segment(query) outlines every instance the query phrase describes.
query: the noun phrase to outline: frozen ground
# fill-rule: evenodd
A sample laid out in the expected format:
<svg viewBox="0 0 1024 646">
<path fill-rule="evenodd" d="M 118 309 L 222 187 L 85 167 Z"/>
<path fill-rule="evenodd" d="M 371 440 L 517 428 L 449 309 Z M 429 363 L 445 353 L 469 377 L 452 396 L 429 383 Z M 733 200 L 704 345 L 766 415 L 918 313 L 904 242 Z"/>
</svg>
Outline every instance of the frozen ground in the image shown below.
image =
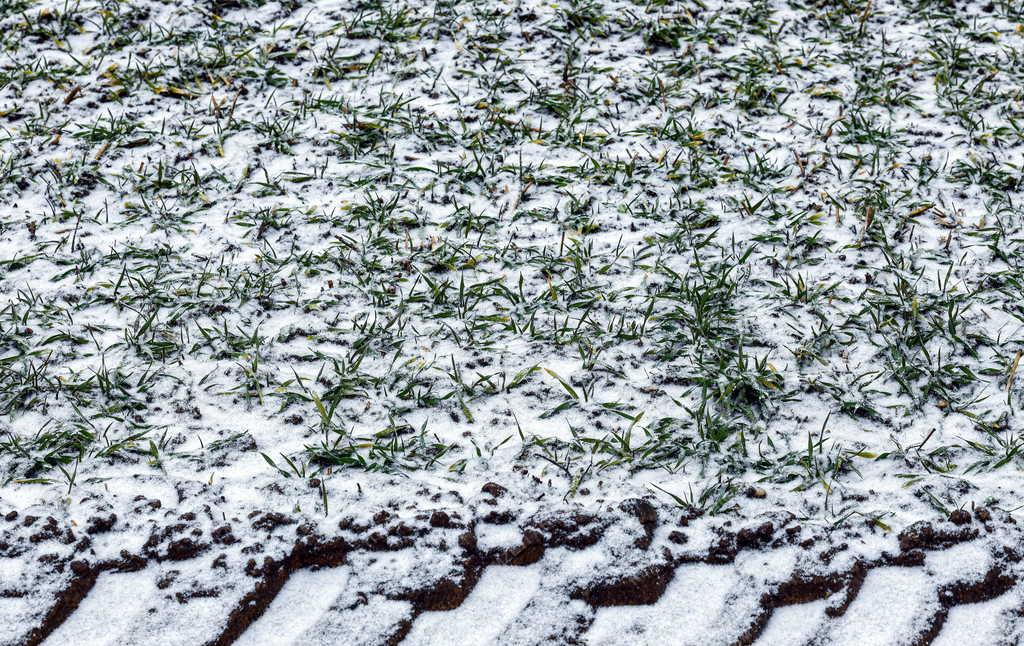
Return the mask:
<svg viewBox="0 0 1024 646">
<path fill-rule="evenodd" d="M 575 0 L 567 2 L 344 0 L 5 0 L 0 12 L 0 644 L 322 643 L 326 644 L 563 643 L 1015 643 L 1022 633 L 1019 551 L 1024 331 L 1024 7 L 1020 2 L 933 0 Z"/>
</svg>

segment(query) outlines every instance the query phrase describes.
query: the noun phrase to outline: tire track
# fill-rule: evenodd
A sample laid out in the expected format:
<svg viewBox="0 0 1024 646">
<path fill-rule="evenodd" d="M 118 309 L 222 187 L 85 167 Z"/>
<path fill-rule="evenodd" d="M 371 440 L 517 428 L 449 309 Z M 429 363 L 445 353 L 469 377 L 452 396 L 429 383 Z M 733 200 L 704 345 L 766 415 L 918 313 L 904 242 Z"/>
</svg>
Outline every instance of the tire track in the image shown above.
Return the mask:
<svg viewBox="0 0 1024 646">
<path fill-rule="evenodd" d="M 343 536 L 326 536 L 298 526 L 299 536 L 282 556 L 249 557 L 242 581 L 252 581 L 248 588 L 236 584 L 221 590 L 177 592 L 180 604 L 209 597 L 207 646 L 259 643 L 332 643 L 377 616 L 376 634 L 361 635 L 366 643 L 448 644 L 455 637 L 487 643 L 525 644 L 536 638 L 541 624 L 548 643 L 656 643 L 664 640 L 742 646 L 777 643 L 781 632 L 804 631 L 808 643 L 902 643 L 918 646 L 938 643 L 948 622 L 963 631 L 956 608 L 999 600 L 1017 585 L 1020 559 L 993 523 L 964 526 L 946 522 L 916 525 L 893 538 L 893 549 L 871 557 L 861 556 L 838 537 L 805 532 L 789 518 L 732 531 L 722 526 L 687 528 L 688 519 L 665 523 L 652 508 L 630 505 L 606 516 L 548 513 L 519 520 L 518 544 L 479 546 L 477 521 L 461 522 L 424 513 L 429 520 L 414 526 L 397 519 L 381 520 L 381 529 L 341 526 Z M 223 560 L 204 548 L 198 534 L 192 550 L 167 549 L 150 541 L 142 553 L 93 562 L 68 558 L 67 583 L 21 644 L 63 643 L 67 634 L 87 634 L 103 620 L 95 616 L 120 598 L 125 614 L 106 626 L 112 644 L 139 640 L 156 626 L 172 632 L 181 608 L 147 602 L 172 572 L 203 572 Z M 285 537 L 289 521 L 267 523 L 261 516 L 253 523 Z M 905 614 L 872 621 L 868 613 L 903 608 Z M 890 633 L 865 631 L 865 626 L 891 627 Z M 178 533 L 159 531 L 172 545 Z M 114 592 L 129 583 L 132 591 Z M 800 622 L 808 612 L 815 620 Z"/>
</svg>

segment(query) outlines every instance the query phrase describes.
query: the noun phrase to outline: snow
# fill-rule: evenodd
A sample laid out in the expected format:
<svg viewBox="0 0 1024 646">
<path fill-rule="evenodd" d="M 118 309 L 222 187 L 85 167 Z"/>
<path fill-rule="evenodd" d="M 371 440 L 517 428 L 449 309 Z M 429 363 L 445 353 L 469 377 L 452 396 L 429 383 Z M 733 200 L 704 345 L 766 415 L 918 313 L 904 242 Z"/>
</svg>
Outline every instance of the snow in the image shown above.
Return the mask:
<svg viewBox="0 0 1024 646">
<path fill-rule="evenodd" d="M 816 631 L 826 620 L 825 611 L 829 604 L 828 600 L 822 600 L 803 604 L 799 604 L 780 607 L 775 609 L 764 630 L 758 639 L 754 642 L 755 646 L 788 646 L 808 643 L 814 635 Z"/>
<path fill-rule="evenodd" d="M 321 644 L 350 644 L 354 646 L 374 646 L 381 643 L 381 636 L 394 634 L 404 621 L 409 621 L 411 614 L 411 603 L 389 600 L 377 596 L 370 598 L 364 603 L 351 608 L 336 608 L 321 617 L 316 624 L 306 631 L 299 639 L 300 643 Z"/>
<path fill-rule="evenodd" d="M 533 643 L 584 638 L 593 644 L 730 642 L 749 627 L 763 596 L 799 570 L 828 575 L 899 554 L 900 531 L 923 519 L 943 526 L 951 509 L 968 511 L 978 538 L 926 552 L 924 567 L 875 566 L 847 614 L 834 620 L 821 614 L 835 599 L 776 609 L 760 642 L 898 643 L 936 611 L 938 588 L 1013 566 L 999 548 L 1015 544 L 1022 473 L 1020 410 L 1024 380 L 1014 367 L 1024 344 L 1021 105 L 1023 17 L 1012 3 L 853 2 L 856 12 L 785 0 L 440 2 L 308 0 L 101 1 L 13 0 L 0 16 L 0 421 L 0 519 L 0 614 L 0 642 L 23 639 L 70 580 L 73 560 L 103 568 L 95 587 L 46 643 L 204 643 L 220 634 L 229 613 L 259 583 L 261 564 L 288 559 L 301 540 L 344 538 L 352 547 L 339 568 L 296 570 L 241 643 L 380 643 L 409 629 L 408 643 Z M 533 518 L 599 518 L 594 545 L 549 544 L 540 562 L 521 567 L 489 564 L 466 601 L 453 611 L 419 613 L 415 594 L 467 575 L 466 554 L 512 554 Z M 590 585 L 667 563 L 681 563 L 664 596 L 651 606 L 592 607 L 571 594 Z M 938 642 L 1018 631 L 1012 595 L 951 610 Z M 768 543 L 738 548 L 733 564 L 697 563 L 738 530 L 775 521 Z M 658 514 L 652 535 L 619 504 L 641 498 Z M 197 548 L 178 561 L 166 549 L 185 537 Z M 259 527 L 254 520 L 271 511 L 288 517 L 283 525 Z M 126 554 L 147 563 L 139 572 L 115 571 Z"/>
<path fill-rule="evenodd" d="M 72 615 L 44 642 L 44 646 L 62 646 L 68 644 L 80 644 L 84 646 L 109 646 L 127 643 L 127 636 L 132 625 L 146 614 L 149 605 L 157 595 L 153 570 L 142 570 L 130 573 L 104 573 L 99 576 L 94 587 Z"/>
<path fill-rule="evenodd" d="M 343 567 L 313 571 L 305 570 L 293 574 L 265 612 L 235 643 L 239 646 L 255 646 L 272 643 L 284 645 L 304 643 L 303 634 L 314 626 L 319 619 L 327 612 L 350 577 L 350 569 Z"/>
<path fill-rule="evenodd" d="M 702 644 L 714 627 L 716 621 L 725 610 L 729 592 L 738 581 L 734 569 L 722 566 L 692 565 L 681 567 L 659 601 L 649 606 L 628 606 L 601 608 L 596 612 L 594 621 L 586 635 L 586 643 L 596 645 L 628 644 L 640 642 L 651 644 L 670 642 L 680 644 Z"/>
<path fill-rule="evenodd" d="M 1010 637 L 1010 626 L 1021 605 L 1021 596 L 1018 590 L 988 601 L 953 607 L 950 611 L 942 630 L 933 642 L 933 646 L 959 646 L 965 644 L 997 644 Z"/>
<path fill-rule="evenodd" d="M 416 621 L 411 632 L 403 643 L 409 646 L 440 646 L 456 642 L 470 646 L 493 644 L 519 612 L 523 610 L 540 588 L 540 566 L 525 567 L 491 566 L 486 569 L 470 595 L 459 607 L 452 611 L 423 613 Z"/>
<path fill-rule="evenodd" d="M 122 643 L 142 643 L 159 635 L 160 643 L 169 646 L 186 646 L 208 642 L 216 637 L 226 621 L 228 614 L 241 600 L 241 596 L 225 593 L 220 597 L 194 597 L 184 603 L 165 597 L 156 601 L 149 612 L 140 617 L 134 622 Z M 95 599 L 98 604 L 104 603 L 102 596 Z"/>
<path fill-rule="evenodd" d="M 924 628 L 924 621 L 938 610 L 938 598 L 929 577 L 918 569 L 894 567 L 880 569 L 869 572 L 856 598 L 841 618 L 827 628 L 826 642 L 842 646 L 895 644 L 909 643 L 912 636 Z"/>
<path fill-rule="evenodd" d="M 31 626 L 36 617 L 38 600 L 27 597 L 0 597 L 0 626 L 4 626 L 9 631 L 4 635 L 0 635 L 0 643 L 4 646 L 14 646 L 23 640 L 24 636 L 31 630 Z"/>
</svg>

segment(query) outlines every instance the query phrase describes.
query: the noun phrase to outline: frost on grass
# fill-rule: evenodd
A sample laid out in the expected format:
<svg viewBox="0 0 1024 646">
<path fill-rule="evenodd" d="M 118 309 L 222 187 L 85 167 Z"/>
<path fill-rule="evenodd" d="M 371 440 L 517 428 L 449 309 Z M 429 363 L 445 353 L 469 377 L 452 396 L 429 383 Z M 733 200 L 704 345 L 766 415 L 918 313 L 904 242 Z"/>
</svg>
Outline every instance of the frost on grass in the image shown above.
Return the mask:
<svg viewBox="0 0 1024 646">
<path fill-rule="evenodd" d="M 223 519 L 266 507 L 326 518 L 341 508 L 365 515 L 431 500 L 458 507 L 491 481 L 537 509 L 565 505 L 593 509 L 643 495 L 710 514 L 747 517 L 783 510 L 826 528 L 861 518 L 884 530 L 975 505 L 1013 509 L 1019 474 L 1024 237 L 1021 230 L 1024 15 L 1018 2 L 850 0 L 521 1 L 281 0 L 100 1 L 8 0 L 0 10 L 0 495 L 4 509 L 36 509 L 84 524 L 99 513 L 126 518 L 141 497 L 182 512 L 202 503 Z"/>
</svg>

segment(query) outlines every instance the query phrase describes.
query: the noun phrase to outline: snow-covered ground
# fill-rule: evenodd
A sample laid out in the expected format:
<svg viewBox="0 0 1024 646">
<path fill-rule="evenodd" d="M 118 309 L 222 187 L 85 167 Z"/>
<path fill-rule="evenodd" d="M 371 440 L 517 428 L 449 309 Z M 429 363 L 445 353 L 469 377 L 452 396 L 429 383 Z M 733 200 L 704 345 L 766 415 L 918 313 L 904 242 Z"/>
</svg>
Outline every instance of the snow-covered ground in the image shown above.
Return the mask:
<svg viewBox="0 0 1024 646">
<path fill-rule="evenodd" d="M 916 643 L 1013 642 L 1023 631 L 1017 582 L 1021 472 L 1024 323 L 1024 6 L 1012 0 L 684 0 L 458 1 L 348 0 L 5 0 L 0 18 L 0 644 L 255 643 L 653 643 Z"/>
</svg>

